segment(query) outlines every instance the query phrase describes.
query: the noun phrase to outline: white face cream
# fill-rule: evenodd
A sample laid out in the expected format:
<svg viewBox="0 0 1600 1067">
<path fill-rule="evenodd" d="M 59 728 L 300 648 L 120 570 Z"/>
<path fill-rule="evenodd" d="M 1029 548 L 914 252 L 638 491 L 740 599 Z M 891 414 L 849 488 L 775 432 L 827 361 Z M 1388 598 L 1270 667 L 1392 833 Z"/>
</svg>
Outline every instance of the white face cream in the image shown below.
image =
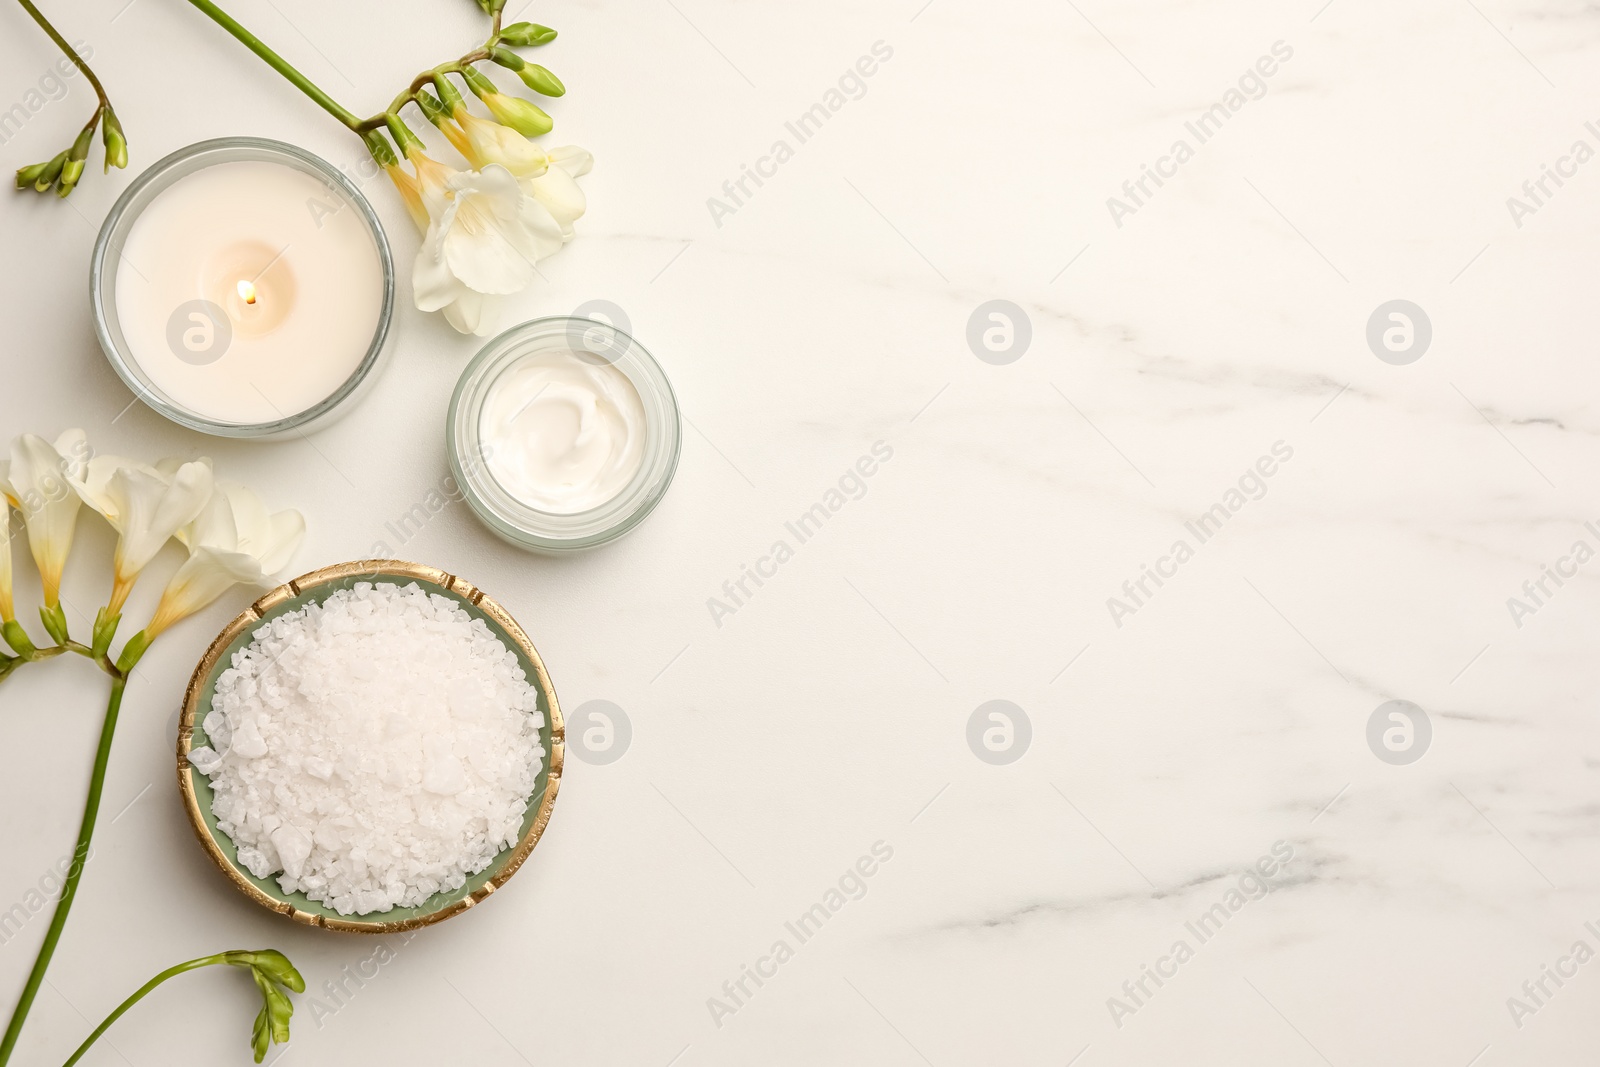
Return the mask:
<svg viewBox="0 0 1600 1067">
<path fill-rule="evenodd" d="M 646 418 L 644 406 L 634 384 L 616 366 L 596 358 L 558 349 L 531 352 L 508 367 L 489 385 L 480 417 L 479 438 L 488 472 L 508 494 L 531 509 L 567 516 L 599 507 L 619 495 L 633 479 L 644 461 Z"/>
</svg>

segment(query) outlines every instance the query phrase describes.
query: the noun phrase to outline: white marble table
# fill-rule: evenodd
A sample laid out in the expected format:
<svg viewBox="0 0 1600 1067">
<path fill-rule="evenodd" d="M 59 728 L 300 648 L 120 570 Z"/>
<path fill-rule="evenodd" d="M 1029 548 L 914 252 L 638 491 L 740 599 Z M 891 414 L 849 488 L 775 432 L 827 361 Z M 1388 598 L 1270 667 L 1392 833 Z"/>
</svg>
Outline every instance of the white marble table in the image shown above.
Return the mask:
<svg viewBox="0 0 1600 1067">
<path fill-rule="evenodd" d="M 1600 164 L 1569 158 L 1577 140 L 1596 150 L 1597 14 L 1583 4 L 1499 0 L 1157 3 L 550 0 L 529 14 L 563 32 L 540 58 L 569 82 L 554 139 L 595 151 L 581 235 L 517 307 L 522 318 L 614 301 L 675 379 L 691 427 L 675 488 L 650 522 L 624 541 L 579 559 L 535 559 L 502 546 L 455 504 L 400 542 L 385 530 L 446 478 L 441 425 L 451 384 L 476 344 L 406 306 L 392 367 L 358 412 L 310 441 L 250 446 L 200 439 L 135 404 L 99 354 L 88 315 L 86 265 L 99 220 L 140 167 L 195 139 L 241 133 L 285 138 L 353 167 L 360 146 L 179 0 L 49 5 L 110 85 L 132 142 L 130 172 L 90 176 L 70 201 L 0 196 L 5 339 L 0 434 L 82 427 L 107 452 L 200 455 L 311 521 L 301 569 L 388 550 L 463 574 L 501 598 L 534 634 L 569 714 L 598 699 L 625 709 L 632 744 L 609 765 L 570 760 L 550 831 L 525 870 L 487 906 L 389 948 L 284 923 L 232 891 L 194 845 L 172 782 L 173 711 L 193 661 L 250 594 L 238 591 L 155 646 L 125 711 L 94 860 L 17 1062 L 57 1063 L 122 995 L 166 963 L 227 947 L 281 946 L 312 981 L 295 1019 L 290 1064 L 1109 1064 L 1560 1065 L 1593 1062 L 1600 963 L 1565 963 L 1576 941 L 1600 950 L 1594 561 L 1531 601 L 1522 590 L 1581 541 L 1600 548 L 1593 326 Z M 5 687 L 1 910 L 20 900 L 71 845 L 98 720 L 99 678 L 82 667 L 20 675 Z M 239 0 L 230 9 L 337 95 L 368 111 L 479 30 L 468 0 L 383 5 Z M 209 973 L 167 987 L 118 1024 L 91 1063 L 245 1062 L 252 990 Z M 6 168 L 51 155 L 89 106 L 80 79 L 2 145 Z M 55 55 L 15 9 L 0 40 L 0 107 L 22 100 Z M 1368 317 L 1394 299 L 1422 309 L 1432 341 L 1412 363 L 1381 360 L 1367 342 Z M 1390 699 L 1423 708 L 1432 739 L 1412 763 L 1368 743 L 1369 718 Z M 787 529 L 875 447 L 892 452 L 803 544 Z M 0 1001 L 19 989 L 46 920 L 37 916 L 0 946 Z M 1012 302 L 1010 350 L 969 346 L 969 320 L 990 300 Z M 417 241 L 390 189 L 367 187 L 405 260 Z M 725 590 L 783 539 L 793 555 L 734 603 Z M 67 597 L 93 613 L 99 563 L 72 571 Z M 86 520 L 81 558 L 109 551 L 107 531 Z M 970 719 L 994 699 L 1014 711 L 1007 722 Z"/>
</svg>

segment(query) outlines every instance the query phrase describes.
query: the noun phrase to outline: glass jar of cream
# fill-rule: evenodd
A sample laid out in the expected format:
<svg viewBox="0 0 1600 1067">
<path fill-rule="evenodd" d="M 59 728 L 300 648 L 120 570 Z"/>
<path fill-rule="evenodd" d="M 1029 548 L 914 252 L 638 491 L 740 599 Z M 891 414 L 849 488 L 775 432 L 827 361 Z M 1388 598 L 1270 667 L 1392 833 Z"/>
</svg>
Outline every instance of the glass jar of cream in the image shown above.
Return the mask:
<svg viewBox="0 0 1600 1067">
<path fill-rule="evenodd" d="M 545 318 L 518 325 L 487 343 L 464 371 L 451 402 L 447 426 L 447 445 L 452 471 L 470 508 L 495 533 L 518 548 L 555 553 L 589 548 L 618 538 L 644 520 L 664 495 L 674 475 L 681 447 L 681 420 L 673 390 L 661 367 L 635 339 L 607 324 L 587 319 Z"/>
</svg>

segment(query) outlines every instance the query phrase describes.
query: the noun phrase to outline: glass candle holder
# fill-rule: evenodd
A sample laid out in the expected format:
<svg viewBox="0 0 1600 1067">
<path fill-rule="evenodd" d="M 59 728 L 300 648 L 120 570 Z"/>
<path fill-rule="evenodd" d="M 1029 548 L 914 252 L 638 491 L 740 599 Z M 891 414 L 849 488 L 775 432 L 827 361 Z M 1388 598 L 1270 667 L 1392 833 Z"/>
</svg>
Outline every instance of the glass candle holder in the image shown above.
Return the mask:
<svg viewBox="0 0 1600 1067">
<path fill-rule="evenodd" d="M 383 363 L 395 297 L 394 263 L 380 221 L 358 188 L 334 166 L 299 147 L 276 141 L 240 137 L 204 141 L 174 152 L 148 169 L 119 198 L 101 229 L 91 260 L 91 296 L 97 334 L 110 364 L 139 399 L 169 420 L 201 432 L 224 437 L 264 439 L 318 429 L 348 411 L 375 379 Z"/>
<path fill-rule="evenodd" d="M 632 336 L 608 324 L 580 318 L 544 318 L 516 326 L 488 342 L 467 366 L 456 387 L 447 419 L 447 446 L 451 468 L 465 500 L 484 525 L 509 543 L 528 550 L 554 554 L 591 548 L 612 541 L 638 526 L 663 498 L 674 476 L 681 448 L 681 417 L 672 387 L 660 365 Z M 504 423 L 495 421 L 496 398 L 504 396 L 509 379 L 530 367 L 573 358 L 616 383 L 616 371 L 637 395 L 637 407 L 628 396 L 628 409 L 639 418 L 638 435 L 613 451 L 638 457 L 630 477 L 608 498 L 579 510 L 562 511 L 530 505 L 497 470 L 495 447 L 487 428 L 504 434 Z M 547 432 L 566 441 L 569 435 L 585 436 L 577 416 L 560 426 L 527 428 L 532 432 Z"/>
</svg>

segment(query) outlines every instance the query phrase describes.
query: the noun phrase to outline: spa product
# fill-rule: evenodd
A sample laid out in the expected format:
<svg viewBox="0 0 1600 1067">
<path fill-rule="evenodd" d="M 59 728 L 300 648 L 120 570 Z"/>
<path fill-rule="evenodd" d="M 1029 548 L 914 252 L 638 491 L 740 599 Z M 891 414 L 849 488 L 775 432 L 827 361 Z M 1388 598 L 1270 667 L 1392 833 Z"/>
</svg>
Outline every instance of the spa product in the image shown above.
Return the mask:
<svg viewBox="0 0 1600 1067">
<path fill-rule="evenodd" d="M 358 390 L 378 362 L 393 302 L 392 263 L 378 223 L 356 189 L 328 164 L 292 146 L 244 138 L 194 145 L 158 163 L 125 194 L 108 219 L 94 254 L 94 291 L 97 325 L 109 360 L 136 393 L 159 412 L 191 428 L 229 436 L 270 436 L 322 422 Z"/>
<path fill-rule="evenodd" d="M 635 387 L 611 362 L 558 349 L 531 353 L 511 364 L 490 385 L 479 427 L 489 473 L 515 498 L 531 508 L 555 514 L 572 514 L 601 506 L 624 490 L 643 463 L 645 410 Z"/>
<path fill-rule="evenodd" d="M 470 507 L 492 531 L 516 546 L 549 553 L 588 548 L 617 538 L 642 522 L 664 495 L 674 474 L 681 444 L 680 416 L 672 389 L 659 365 L 632 337 L 611 325 L 587 319 L 553 318 L 524 323 L 494 339 L 467 365 L 451 404 L 446 441 L 453 470 Z"/>
<path fill-rule="evenodd" d="M 203 727 L 211 744 L 194 749 L 188 758 L 211 780 L 217 824 L 237 845 L 239 862 L 258 878 L 275 875 L 284 892 L 298 891 L 346 916 L 419 905 L 435 892 L 454 890 L 518 839 L 545 753 L 538 734 L 544 718 L 515 653 L 456 601 L 409 585 L 360 583 L 263 625 L 220 677 Z"/>
</svg>

